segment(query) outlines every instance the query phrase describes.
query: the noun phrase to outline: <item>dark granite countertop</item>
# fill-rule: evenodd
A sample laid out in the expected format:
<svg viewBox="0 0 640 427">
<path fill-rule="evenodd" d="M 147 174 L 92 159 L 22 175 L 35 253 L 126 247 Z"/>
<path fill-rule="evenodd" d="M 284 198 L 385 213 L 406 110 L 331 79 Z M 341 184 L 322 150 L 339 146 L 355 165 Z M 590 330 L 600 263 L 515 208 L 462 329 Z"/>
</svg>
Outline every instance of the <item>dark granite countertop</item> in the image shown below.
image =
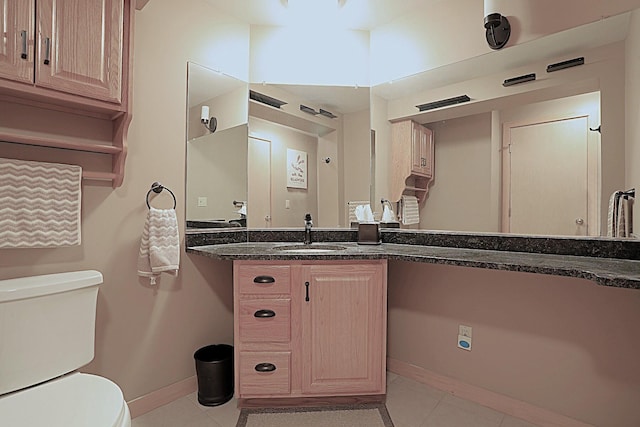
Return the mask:
<svg viewBox="0 0 640 427">
<path fill-rule="evenodd" d="M 636 260 L 596 257 L 493 250 L 392 243 L 384 243 L 380 245 L 361 245 L 351 242 L 331 242 L 330 245 L 340 245 L 346 249 L 320 253 L 295 253 L 279 250 L 279 246 L 292 246 L 290 242 L 255 242 L 220 244 L 187 247 L 187 252 L 225 260 L 337 260 L 364 259 L 384 259 L 443 264 L 481 268 L 575 277 L 591 280 L 600 285 L 614 287 L 640 289 L 640 261 Z M 321 246 L 330 242 L 318 242 L 315 246 Z"/>
</svg>

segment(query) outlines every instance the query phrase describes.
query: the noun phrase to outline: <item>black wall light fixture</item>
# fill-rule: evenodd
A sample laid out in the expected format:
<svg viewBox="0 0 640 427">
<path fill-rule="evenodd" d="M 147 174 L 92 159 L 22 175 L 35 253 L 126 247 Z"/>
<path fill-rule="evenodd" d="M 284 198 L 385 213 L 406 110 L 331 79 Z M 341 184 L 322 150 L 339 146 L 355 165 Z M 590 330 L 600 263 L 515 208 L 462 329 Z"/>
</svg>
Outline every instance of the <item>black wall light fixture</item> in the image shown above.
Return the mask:
<svg viewBox="0 0 640 427">
<path fill-rule="evenodd" d="M 486 40 L 490 47 L 495 50 L 503 48 L 508 42 L 511 32 L 511 27 L 507 18 L 498 13 L 496 7 L 491 0 L 485 0 L 484 5 L 484 24 Z"/>
<path fill-rule="evenodd" d="M 217 121 L 216 117 L 210 116 L 209 113 L 209 106 L 205 105 L 204 104 L 201 108 L 201 123 L 212 133 L 216 132 L 217 126 Z"/>
</svg>

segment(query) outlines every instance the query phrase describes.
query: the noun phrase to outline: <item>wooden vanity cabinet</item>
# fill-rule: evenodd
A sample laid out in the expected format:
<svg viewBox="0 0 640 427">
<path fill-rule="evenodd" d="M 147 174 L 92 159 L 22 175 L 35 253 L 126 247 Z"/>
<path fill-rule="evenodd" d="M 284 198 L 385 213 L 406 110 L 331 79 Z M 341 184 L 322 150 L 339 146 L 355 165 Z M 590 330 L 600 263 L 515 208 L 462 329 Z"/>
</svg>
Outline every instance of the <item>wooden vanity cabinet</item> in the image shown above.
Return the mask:
<svg viewBox="0 0 640 427">
<path fill-rule="evenodd" d="M 258 403 L 262 406 L 276 401 L 294 404 L 307 398 L 322 398 L 324 402 L 331 398 L 384 395 L 386 390 L 386 260 L 371 261 L 291 261 L 234 261 L 234 291 L 235 367 L 236 395 L 241 406 Z"/>
<path fill-rule="evenodd" d="M 302 280 L 305 286 L 305 298 L 302 304 L 302 394 L 325 395 L 384 393 L 386 332 L 386 270 L 379 264 L 307 265 L 302 267 Z"/>
<path fill-rule="evenodd" d="M 424 200 L 428 190 L 428 186 L 433 177 L 434 171 L 434 146 L 433 131 L 411 120 L 405 120 L 392 123 L 392 147 L 391 199 L 394 203 L 399 200 L 403 194 L 417 196 L 420 201 Z"/>
</svg>

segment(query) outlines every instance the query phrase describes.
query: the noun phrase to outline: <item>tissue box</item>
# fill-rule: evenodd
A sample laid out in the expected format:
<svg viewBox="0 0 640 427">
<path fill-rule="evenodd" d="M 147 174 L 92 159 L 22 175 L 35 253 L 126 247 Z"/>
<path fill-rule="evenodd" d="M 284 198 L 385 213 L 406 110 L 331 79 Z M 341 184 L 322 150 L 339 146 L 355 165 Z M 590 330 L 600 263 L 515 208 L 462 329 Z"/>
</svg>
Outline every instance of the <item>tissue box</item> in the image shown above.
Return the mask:
<svg viewBox="0 0 640 427">
<path fill-rule="evenodd" d="M 381 244 L 381 236 L 379 227 L 379 223 L 358 223 L 358 244 L 363 244 L 376 245 Z"/>
</svg>

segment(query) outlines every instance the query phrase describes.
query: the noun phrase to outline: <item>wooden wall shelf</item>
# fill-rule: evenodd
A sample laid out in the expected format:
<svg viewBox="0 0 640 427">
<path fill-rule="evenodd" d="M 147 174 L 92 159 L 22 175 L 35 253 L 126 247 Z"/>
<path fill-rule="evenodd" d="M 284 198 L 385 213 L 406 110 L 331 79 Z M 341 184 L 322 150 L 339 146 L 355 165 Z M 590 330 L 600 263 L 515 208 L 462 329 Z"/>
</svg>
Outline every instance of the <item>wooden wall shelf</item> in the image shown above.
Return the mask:
<svg viewBox="0 0 640 427">
<path fill-rule="evenodd" d="M 0 141 L 3 157 L 46 162 L 76 164 L 83 168 L 83 179 L 111 181 L 114 188 L 123 184 L 128 129 L 131 119 L 132 36 L 136 0 L 106 0 L 105 7 L 89 2 L 75 9 L 56 8 L 53 0 L 26 0 L 9 9 L 8 21 L 13 25 L 5 28 L 0 21 L 0 33 L 4 33 L 7 41 L 5 55 L 0 56 Z M 83 25 L 95 25 L 101 30 L 86 34 Z M 68 64 L 75 64 L 70 70 Z"/>
</svg>

